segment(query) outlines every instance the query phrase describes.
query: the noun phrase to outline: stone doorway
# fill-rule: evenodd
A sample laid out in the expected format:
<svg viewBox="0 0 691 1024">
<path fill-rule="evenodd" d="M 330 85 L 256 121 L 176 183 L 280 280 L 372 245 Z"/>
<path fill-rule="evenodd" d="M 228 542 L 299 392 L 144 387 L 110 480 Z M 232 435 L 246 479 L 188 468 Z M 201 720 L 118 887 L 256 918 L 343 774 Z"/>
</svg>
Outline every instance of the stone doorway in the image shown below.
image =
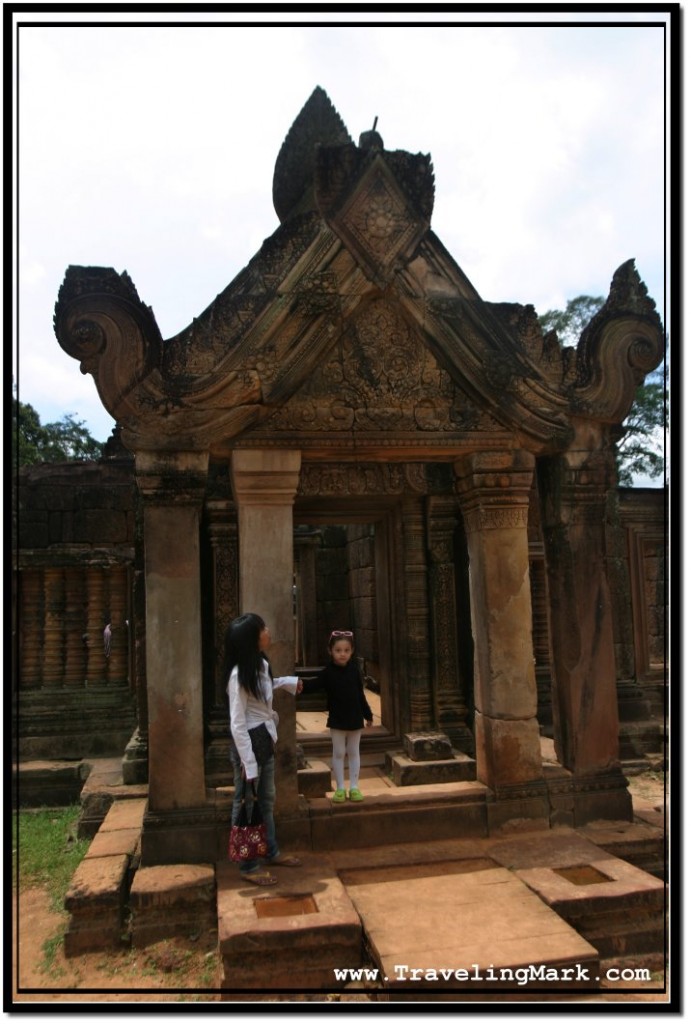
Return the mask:
<svg viewBox="0 0 691 1024">
<path fill-rule="evenodd" d="M 385 736 L 388 744 L 401 735 L 399 708 L 402 666 L 397 663 L 398 625 L 396 615 L 396 594 L 401 592 L 397 579 L 395 508 L 364 509 L 344 508 L 342 504 L 338 510 L 304 506 L 296 508 L 294 526 L 294 606 L 296 671 L 303 676 L 315 674 L 327 661 L 327 639 L 332 628 L 352 629 L 355 635 L 357 655 L 369 684 L 375 687 L 377 708 L 381 716 L 381 727 L 363 734 L 364 744 L 379 746 Z M 309 733 L 304 735 L 305 745 L 324 740 Z"/>
</svg>

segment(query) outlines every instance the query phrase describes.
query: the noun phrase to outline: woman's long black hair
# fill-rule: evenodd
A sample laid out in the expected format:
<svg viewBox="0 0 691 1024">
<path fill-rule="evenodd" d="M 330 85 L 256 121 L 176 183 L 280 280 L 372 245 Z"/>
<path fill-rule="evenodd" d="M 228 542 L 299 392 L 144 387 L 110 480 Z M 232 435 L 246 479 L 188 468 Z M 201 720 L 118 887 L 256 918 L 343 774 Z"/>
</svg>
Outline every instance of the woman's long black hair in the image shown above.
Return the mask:
<svg viewBox="0 0 691 1024">
<path fill-rule="evenodd" d="M 259 700 L 263 698 L 259 688 L 259 675 L 263 663 L 269 663 L 259 648 L 260 635 L 265 626 L 264 620 L 256 613 L 246 613 L 233 620 L 226 631 L 224 640 L 225 658 L 225 676 L 228 680 L 232 670 L 236 665 L 238 669 L 238 680 L 243 689 Z"/>
</svg>

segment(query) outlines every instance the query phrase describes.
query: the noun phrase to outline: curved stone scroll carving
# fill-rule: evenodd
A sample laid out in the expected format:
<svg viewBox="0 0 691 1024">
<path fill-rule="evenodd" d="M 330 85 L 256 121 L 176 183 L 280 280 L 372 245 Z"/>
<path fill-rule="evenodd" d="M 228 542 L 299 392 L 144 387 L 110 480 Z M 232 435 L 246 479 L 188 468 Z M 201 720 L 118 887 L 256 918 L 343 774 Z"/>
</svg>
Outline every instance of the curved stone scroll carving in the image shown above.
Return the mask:
<svg viewBox="0 0 691 1024">
<path fill-rule="evenodd" d="M 142 303 L 127 273 L 117 274 L 112 268 L 68 267 L 55 307 L 54 326 L 57 338 L 64 351 L 80 362 L 80 372 L 93 374 L 100 398 L 108 412 L 118 421 L 138 411 L 134 391 L 160 362 L 162 338 L 151 309 Z"/>
<path fill-rule="evenodd" d="M 575 353 L 575 372 L 576 382 L 573 392 L 576 409 L 589 417 L 614 424 L 622 422 L 630 410 L 637 388 L 645 378 L 661 361 L 664 355 L 664 332 L 654 301 L 648 296 L 647 289 L 636 270 L 635 261 L 631 259 L 620 266 L 614 275 L 608 297 L 604 305 L 583 331 Z"/>
<path fill-rule="evenodd" d="M 227 372 L 221 386 L 216 386 L 214 394 L 190 395 L 176 383 L 166 380 L 161 371 L 163 341 L 151 309 L 143 304 L 127 274 L 118 274 L 111 268 L 69 267 L 60 290 L 55 310 L 54 326 L 59 343 L 68 354 L 79 360 L 82 372 L 92 374 L 104 406 L 121 427 L 123 444 L 131 450 L 176 447 L 206 449 L 211 437 L 240 431 L 260 416 L 261 392 L 258 375 L 247 370 Z"/>
</svg>

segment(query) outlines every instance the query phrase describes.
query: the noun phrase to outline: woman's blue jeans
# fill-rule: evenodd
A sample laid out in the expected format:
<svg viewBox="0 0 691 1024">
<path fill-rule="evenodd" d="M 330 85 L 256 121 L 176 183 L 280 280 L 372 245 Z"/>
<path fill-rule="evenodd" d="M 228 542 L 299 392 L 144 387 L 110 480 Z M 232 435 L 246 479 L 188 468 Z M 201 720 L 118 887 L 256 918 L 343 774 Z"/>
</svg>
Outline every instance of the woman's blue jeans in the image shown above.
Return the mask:
<svg viewBox="0 0 691 1024">
<path fill-rule="evenodd" d="M 273 810 L 275 801 L 275 760 L 273 756 L 264 766 L 258 766 L 258 778 L 254 780 L 257 797 L 267 832 L 268 858 L 279 857 L 279 849 L 277 845 Z M 231 743 L 230 757 L 234 773 L 234 796 L 232 809 L 231 824 L 235 824 L 239 816 L 244 793 L 249 810 L 251 810 L 252 791 L 251 784 L 244 779 L 241 760 L 233 744 Z M 256 859 L 240 863 L 240 873 L 247 873 L 257 869 L 261 862 Z"/>
</svg>

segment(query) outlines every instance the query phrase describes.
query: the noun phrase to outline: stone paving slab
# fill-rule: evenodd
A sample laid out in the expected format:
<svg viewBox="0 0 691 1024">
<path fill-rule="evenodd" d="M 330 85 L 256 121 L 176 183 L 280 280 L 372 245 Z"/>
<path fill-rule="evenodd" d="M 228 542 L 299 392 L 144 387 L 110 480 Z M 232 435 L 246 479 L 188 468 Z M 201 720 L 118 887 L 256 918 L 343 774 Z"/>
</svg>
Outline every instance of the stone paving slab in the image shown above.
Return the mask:
<svg viewBox="0 0 691 1024">
<path fill-rule="evenodd" d="M 141 798 L 130 800 L 118 800 L 113 803 L 107 813 L 100 827 L 101 833 L 123 829 L 141 828 L 148 801 Z"/>
<path fill-rule="evenodd" d="M 85 855 L 85 859 L 111 856 L 122 854 L 129 856 L 133 856 L 137 850 L 141 834 L 141 828 L 123 828 L 117 830 L 103 832 L 99 831 L 91 842 Z"/>
<path fill-rule="evenodd" d="M 412 983 L 401 978 L 396 965 L 427 970 L 472 969 L 475 964 L 482 970 L 538 965 L 566 967 L 577 964 L 588 965 L 596 975 L 598 955 L 594 947 L 583 939 L 507 868 L 496 866 L 477 871 L 437 874 L 434 866 L 420 866 L 419 877 L 385 881 L 378 870 L 375 879 L 368 881 L 366 869 L 343 873 L 344 884 L 361 918 L 370 947 L 387 985 L 407 986 Z M 451 979 L 441 984 L 464 990 L 478 988 L 479 982 Z"/>
</svg>

